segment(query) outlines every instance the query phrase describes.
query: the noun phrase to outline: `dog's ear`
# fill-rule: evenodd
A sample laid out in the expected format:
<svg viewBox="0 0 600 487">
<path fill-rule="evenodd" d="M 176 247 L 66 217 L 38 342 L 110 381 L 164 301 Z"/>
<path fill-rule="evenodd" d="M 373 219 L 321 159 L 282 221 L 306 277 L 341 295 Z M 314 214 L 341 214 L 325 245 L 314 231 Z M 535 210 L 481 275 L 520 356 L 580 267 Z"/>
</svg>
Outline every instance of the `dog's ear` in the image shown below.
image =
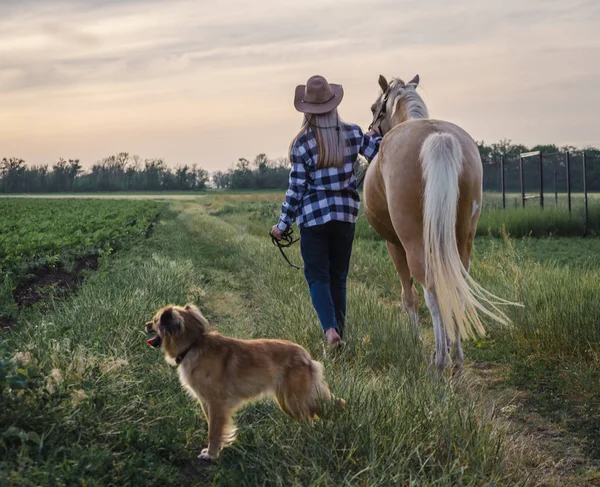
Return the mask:
<svg viewBox="0 0 600 487">
<path fill-rule="evenodd" d="M 181 330 L 181 317 L 173 307 L 167 307 L 161 314 L 159 324 L 160 329 L 163 335 L 171 335 Z"/>
<path fill-rule="evenodd" d="M 201 327 L 203 333 L 208 332 L 210 326 L 208 322 L 205 317 L 201 314 L 200 310 L 194 304 L 187 303 L 184 308 L 195 320 Z"/>
</svg>

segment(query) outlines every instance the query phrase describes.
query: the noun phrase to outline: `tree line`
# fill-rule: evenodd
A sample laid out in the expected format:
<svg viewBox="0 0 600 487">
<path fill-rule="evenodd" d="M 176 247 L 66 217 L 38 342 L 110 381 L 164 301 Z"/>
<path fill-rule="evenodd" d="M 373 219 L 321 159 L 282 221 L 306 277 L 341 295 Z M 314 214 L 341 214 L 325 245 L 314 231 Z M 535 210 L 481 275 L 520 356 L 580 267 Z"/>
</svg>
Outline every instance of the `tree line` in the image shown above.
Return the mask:
<svg viewBox="0 0 600 487">
<path fill-rule="evenodd" d="M 169 167 L 163 159 L 146 159 L 127 153 L 118 153 L 95 163 L 88 171 L 83 169 L 78 159 L 62 159 L 52 164 L 28 166 L 22 158 L 4 158 L 0 163 L 0 192 L 9 193 L 97 192 L 124 191 L 201 191 L 208 188 L 249 190 L 272 189 L 286 189 L 288 182 L 290 165 L 286 158 L 269 159 L 265 154 L 259 154 L 252 161 L 241 157 L 229 170 L 210 173 L 197 165 L 184 165 L 173 168 Z M 484 190 L 498 190 L 500 177 L 498 170 L 500 161 L 503 156 L 507 164 L 506 168 L 507 188 L 520 184 L 517 161 L 520 153 L 539 150 L 546 155 L 578 150 L 573 146 L 537 145 L 529 148 L 521 144 L 514 144 L 506 139 L 489 145 L 483 142 L 477 142 L 484 166 Z M 590 147 L 585 149 L 589 157 L 587 182 L 590 191 L 600 191 L 600 150 Z M 528 159 L 525 173 L 526 187 L 533 187 L 538 183 L 537 162 Z M 582 173 L 580 165 L 574 164 L 571 178 L 573 190 L 582 187 Z M 564 155 L 554 158 L 553 166 L 559 168 L 563 180 Z M 543 179 L 549 184 L 553 184 L 551 171 L 546 171 Z"/>
<path fill-rule="evenodd" d="M 270 159 L 264 154 L 258 154 L 253 161 L 240 157 L 235 166 L 226 171 L 217 171 L 211 175 L 204 169 L 195 165 L 186 165 L 170 168 L 163 159 L 143 159 L 138 156 L 127 153 L 118 153 L 95 163 L 89 170 L 84 171 L 78 159 L 60 159 L 54 164 L 36 165 L 28 166 L 24 160 L 19 158 L 5 158 L 0 161 L 0 192 L 7 193 L 99 192 L 124 191 L 202 191 L 210 186 L 221 189 L 270 189 L 285 188 L 288 182 L 289 172 L 289 164 L 286 158 Z"/>
<path fill-rule="evenodd" d="M 38 165 L 28 166 L 24 160 L 17 158 L 3 159 L 0 163 L 0 191 L 7 193 L 35 193 L 112 191 L 203 190 L 207 188 L 210 178 L 206 170 L 195 165 L 184 165 L 173 169 L 169 167 L 163 159 L 142 159 L 138 156 L 119 152 L 96 163 L 88 171 L 84 171 L 78 159 L 62 159 L 51 165 Z"/>
</svg>

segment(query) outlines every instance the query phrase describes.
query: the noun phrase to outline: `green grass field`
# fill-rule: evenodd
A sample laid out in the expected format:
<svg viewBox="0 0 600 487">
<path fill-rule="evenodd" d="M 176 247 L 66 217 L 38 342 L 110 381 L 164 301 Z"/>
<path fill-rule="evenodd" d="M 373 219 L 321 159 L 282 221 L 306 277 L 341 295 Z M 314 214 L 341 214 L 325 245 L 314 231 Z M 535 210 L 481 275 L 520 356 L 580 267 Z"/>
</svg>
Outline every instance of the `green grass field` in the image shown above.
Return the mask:
<svg viewBox="0 0 600 487">
<path fill-rule="evenodd" d="M 84 261 L 91 261 L 125 247 L 147 234 L 164 205 L 153 201 L 133 201 L 65 199 L 54 200 L 1 198 L 0 205 L 0 274 L 4 278 L 0 282 L 0 320 L 12 317 L 18 304 L 14 298 L 15 289 L 44 275 L 73 272 Z"/>
<path fill-rule="evenodd" d="M 382 242 L 373 235 L 363 215 L 359 222 L 350 272 L 348 346 L 338 354 L 325 353 L 322 336 L 301 272 L 287 267 L 266 235 L 278 214 L 282 194 L 210 194 L 187 198 L 172 197 L 149 238 L 131 240 L 113 255 L 106 256 L 75 293 L 57 300 L 51 293 L 42 305 L 21 310 L 12 333 L 0 333 L 0 485 L 162 486 L 167 485 L 354 485 L 377 486 L 400 485 L 591 485 L 600 481 L 600 266 L 600 244 L 596 238 L 521 239 L 478 237 L 471 273 L 493 293 L 524 303 L 525 309 L 508 309 L 514 325 L 504 328 L 490 326 L 488 336 L 465 345 L 467 364 L 463 375 L 437 379 L 432 366 L 433 336 L 424 301 L 420 308 L 423 346 L 416 340 L 400 307 L 400 284 Z M 212 467 L 199 467 L 194 458 L 206 444 L 207 427 L 198 407 L 180 388 L 175 370 L 166 364 L 159 352 L 146 346 L 143 325 L 160 305 L 194 301 L 220 332 L 242 338 L 271 337 L 297 341 L 323 362 L 331 391 L 347 400 L 347 409 L 334 420 L 318 421 L 314 426 L 292 422 L 268 400 L 249 404 L 238 413 L 239 438 Z M 299 248 L 288 249 L 291 261 L 301 263 Z"/>
</svg>

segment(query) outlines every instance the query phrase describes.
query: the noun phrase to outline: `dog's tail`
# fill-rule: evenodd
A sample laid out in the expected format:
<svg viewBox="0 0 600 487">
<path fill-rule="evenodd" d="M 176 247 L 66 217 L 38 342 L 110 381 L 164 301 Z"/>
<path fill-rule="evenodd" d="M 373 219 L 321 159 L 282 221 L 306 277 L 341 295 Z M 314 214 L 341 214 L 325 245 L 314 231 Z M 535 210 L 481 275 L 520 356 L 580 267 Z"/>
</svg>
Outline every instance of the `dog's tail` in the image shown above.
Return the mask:
<svg viewBox="0 0 600 487">
<path fill-rule="evenodd" d="M 320 400 L 331 401 L 331 394 L 327 385 L 324 380 L 323 373 L 323 364 L 317 361 L 311 360 L 310 365 L 311 372 L 312 376 L 312 398 L 316 400 Z"/>
<path fill-rule="evenodd" d="M 331 393 L 328 386 L 325 381 L 323 375 L 323 364 L 317 361 L 311 360 L 310 365 L 312 375 L 312 379 L 311 403 L 317 416 L 322 416 L 322 406 L 326 404 L 330 406 L 338 405 L 343 408 L 345 405 L 344 399 L 334 397 Z"/>
</svg>

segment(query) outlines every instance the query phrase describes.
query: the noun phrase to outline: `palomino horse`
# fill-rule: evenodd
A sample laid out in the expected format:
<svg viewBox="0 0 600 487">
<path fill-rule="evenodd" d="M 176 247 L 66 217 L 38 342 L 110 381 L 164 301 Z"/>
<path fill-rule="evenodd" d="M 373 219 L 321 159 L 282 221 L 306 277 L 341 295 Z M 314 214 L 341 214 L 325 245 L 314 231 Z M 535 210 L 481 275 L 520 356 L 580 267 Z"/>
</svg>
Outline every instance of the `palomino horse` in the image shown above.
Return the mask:
<svg viewBox="0 0 600 487">
<path fill-rule="evenodd" d="M 478 311 L 502 323 L 507 323 L 508 319 L 495 305 L 508 302 L 496 297 L 477 284 L 469 275 L 470 257 L 482 204 L 482 164 L 476 143 L 463 129 L 449 122 L 429 119 L 427 108 L 416 90 L 419 80 L 418 75 L 408 83 L 396 78 L 389 83 L 381 75 L 378 82 L 383 92 L 373 105 L 373 128 L 384 136 L 378 156 L 368 168 L 364 186 L 364 207 L 370 224 L 380 236 L 384 238 L 402 283 L 402 301 L 412 324 L 418 334 L 418 294 L 413 285 L 413 277 L 423 286 L 426 303 L 431 313 L 436 345 L 435 363 L 440 370 L 451 363 L 448 347 L 454 348 L 455 364 L 460 367 L 464 360 L 460 338 L 485 333 Z"/>
</svg>

